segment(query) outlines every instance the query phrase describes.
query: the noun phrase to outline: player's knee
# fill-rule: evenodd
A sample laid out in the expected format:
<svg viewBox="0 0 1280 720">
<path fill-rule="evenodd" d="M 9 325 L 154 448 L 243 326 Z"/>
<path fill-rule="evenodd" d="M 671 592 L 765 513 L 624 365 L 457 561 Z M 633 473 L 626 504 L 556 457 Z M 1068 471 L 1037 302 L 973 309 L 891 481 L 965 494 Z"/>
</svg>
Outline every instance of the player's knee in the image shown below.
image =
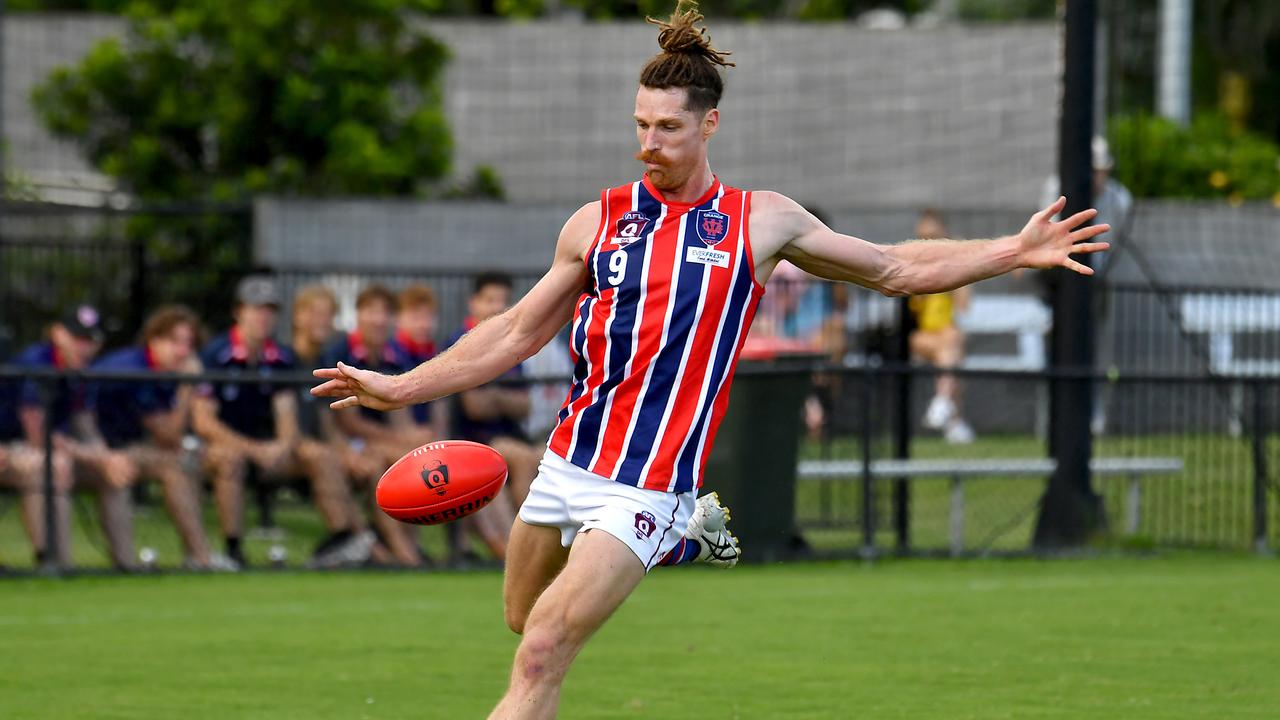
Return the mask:
<svg viewBox="0 0 1280 720">
<path fill-rule="evenodd" d="M 522 679 L 530 683 L 547 682 L 554 682 L 563 676 L 564 670 L 557 659 L 566 656 L 566 647 L 567 639 L 557 628 L 548 627 L 529 628 L 524 634 L 516 655 L 516 671 Z"/>
</svg>

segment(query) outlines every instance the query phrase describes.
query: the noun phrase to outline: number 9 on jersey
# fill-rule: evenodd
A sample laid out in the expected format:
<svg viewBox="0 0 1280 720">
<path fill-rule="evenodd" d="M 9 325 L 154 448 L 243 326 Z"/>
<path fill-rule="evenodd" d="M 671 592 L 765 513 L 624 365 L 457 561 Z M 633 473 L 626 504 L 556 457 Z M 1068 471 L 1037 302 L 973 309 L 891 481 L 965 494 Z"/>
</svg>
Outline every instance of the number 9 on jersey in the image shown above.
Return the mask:
<svg viewBox="0 0 1280 720">
<path fill-rule="evenodd" d="M 611 274 L 607 278 L 608 283 L 615 287 L 621 283 L 625 275 L 627 260 L 627 253 L 622 250 L 617 250 L 612 252 L 609 258 L 609 269 Z"/>
</svg>

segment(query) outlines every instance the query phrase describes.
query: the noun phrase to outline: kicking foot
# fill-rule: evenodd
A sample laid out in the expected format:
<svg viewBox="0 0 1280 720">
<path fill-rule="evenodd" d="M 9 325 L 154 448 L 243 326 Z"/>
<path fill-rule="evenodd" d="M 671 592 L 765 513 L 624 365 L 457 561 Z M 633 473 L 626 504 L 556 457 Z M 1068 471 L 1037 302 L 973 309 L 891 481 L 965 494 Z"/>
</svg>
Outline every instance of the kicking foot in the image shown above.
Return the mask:
<svg viewBox="0 0 1280 720">
<path fill-rule="evenodd" d="M 738 544 L 738 540 L 727 529 L 727 523 L 730 518 L 730 511 L 720 503 L 717 493 L 713 492 L 698 498 L 694 511 L 683 537 L 698 541 L 700 549 L 696 561 L 726 567 L 733 567 L 737 563 L 741 553 Z"/>
</svg>

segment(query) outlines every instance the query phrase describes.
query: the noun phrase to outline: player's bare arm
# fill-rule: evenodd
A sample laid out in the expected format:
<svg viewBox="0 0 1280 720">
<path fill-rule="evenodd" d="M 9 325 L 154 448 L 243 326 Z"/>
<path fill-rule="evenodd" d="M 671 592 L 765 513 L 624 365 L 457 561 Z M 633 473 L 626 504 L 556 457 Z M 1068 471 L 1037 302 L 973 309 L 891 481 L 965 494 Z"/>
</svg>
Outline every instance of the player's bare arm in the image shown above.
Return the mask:
<svg viewBox="0 0 1280 720">
<path fill-rule="evenodd" d="M 440 398 L 487 383 L 531 356 L 549 341 L 572 317 L 574 306 L 588 280 L 584 259 L 600 223 L 600 203 L 596 201 L 583 206 L 567 221 L 560 234 L 552 266 L 533 288 L 510 309 L 480 324 L 448 350 L 407 373 L 396 376 L 385 375 L 339 363 L 337 367 L 316 369 L 314 375 L 327 381 L 310 390 L 314 395 L 338 398 L 330 407 L 340 409 L 361 405 L 380 410 L 395 409 Z"/>
<path fill-rule="evenodd" d="M 1093 270 L 1069 256 L 1107 250 L 1108 243 L 1088 241 L 1110 229 L 1106 224 L 1078 227 L 1096 215 L 1096 210 L 1088 209 L 1059 222 L 1052 219 L 1066 205 L 1063 197 L 1032 216 L 1024 228 L 1015 235 L 989 240 L 919 240 L 891 246 L 882 246 L 833 231 L 793 200 L 774 192 L 753 192 L 751 222 L 758 263 L 757 274 L 763 281 L 782 258 L 817 276 L 839 281 L 852 282 L 892 296 L 945 292 L 1022 267 L 1044 269 L 1061 266 L 1088 276 Z"/>
</svg>

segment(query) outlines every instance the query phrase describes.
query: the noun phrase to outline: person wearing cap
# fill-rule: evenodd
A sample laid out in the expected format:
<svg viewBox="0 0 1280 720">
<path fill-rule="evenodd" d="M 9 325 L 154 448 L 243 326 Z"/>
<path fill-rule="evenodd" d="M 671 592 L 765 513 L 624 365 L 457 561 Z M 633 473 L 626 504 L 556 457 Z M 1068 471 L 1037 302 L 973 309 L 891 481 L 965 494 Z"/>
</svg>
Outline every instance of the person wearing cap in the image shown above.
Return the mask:
<svg viewBox="0 0 1280 720">
<path fill-rule="evenodd" d="M 88 384 L 78 379 L 65 377 L 49 383 L 31 378 L 21 384 L 15 404 L 20 435 L 16 437 L 12 421 L 0 421 L 8 441 L 5 483 L 19 490 L 23 523 L 34 550 L 37 563 L 53 562 L 62 567 L 73 566 L 70 492 L 77 482 L 98 492 L 102 523 L 113 564 L 120 570 L 135 569 L 128 490 L 137 470 L 129 455 L 107 447 L 94 420 Z M 16 366 L 33 369 L 74 371 L 86 369 L 101 347 L 104 336 L 98 311 L 89 304 L 76 305 L 48 329 L 48 340 L 25 348 L 13 359 Z M 50 557 L 46 543 L 44 479 L 46 424 L 52 433 L 53 506 L 56 529 L 56 556 Z"/>
<path fill-rule="evenodd" d="M 275 377 L 292 373 L 297 367 L 293 351 L 272 337 L 281 301 L 275 284 L 269 277 L 257 275 L 244 278 L 236 287 L 233 327 L 207 344 L 200 356 L 205 371 L 224 372 L 251 377 L 255 382 L 216 382 L 202 384 L 197 390 L 193 408 L 193 426 L 205 445 L 205 463 L 212 473 L 216 505 L 228 557 L 242 567 L 246 563 L 242 544 L 244 488 L 250 465 L 257 469 L 263 480 L 305 476 L 311 484 L 312 496 L 330 533 L 345 530 L 348 507 L 343 498 L 345 478 L 329 454 L 310 452 L 300 443 L 295 392 L 291 386 L 271 382 Z"/>
<path fill-rule="evenodd" d="M 192 386 L 166 381 L 120 381 L 94 382 L 91 392 L 97 423 L 106 445 L 129 456 L 137 473 L 135 479 L 154 479 L 161 484 L 167 511 L 178 532 L 185 555 L 184 568 L 197 570 L 234 570 L 235 566 L 227 557 L 211 553 L 202 522 L 197 481 L 182 462 L 183 440 L 189 424 Z M 199 374 L 202 367 L 194 351 L 201 324 L 193 311 L 183 306 L 174 305 L 159 308 L 148 317 L 142 329 L 140 345 L 123 348 L 106 354 L 94 364 L 94 370 Z"/>
<path fill-rule="evenodd" d="M 430 429 L 416 426 L 408 408 L 386 413 L 361 407 L 358 411 L 329 413 L 331 440 L 364 463 L 379 470 L 377 476 L 362 471 L 354 474 L 356 478 L 373 484 L 386 468 L 412 449 L 438 438 Z M 375 367 L 390 372 L 405 372 L 413 367 L 403 349 L 393 341 L 393 322 L 398 306 L 397 297 L 382 285 L 372 285 L 363 289 L 357 296 L 356 329 L 350 333 L 338 336 L 323 353 L 321 365 L 335 365 L 339 362 Z M 397 521 L 375 507 L 372 511 L 378 538 L 390 552 L 394 563 L 407 567 L 421 567 L 430 563 L 417 542 L 415 527 Z"/>
<path fill-rule="evenodd" d="M 1115 360 L 1114 343 L 1114 324 L 1110 310 L 1109 286 L 1105 281 L 1109 272 L 1111 260 L 1127 241 L 1132 215 L 1133 199 L 1129 190 L 1112 176 L 1115 162 L 1105 138 L 1096 135 L 1091 142 L 1091 154 L 1093 205 L 1097 210 L 1093 225 L 1107 224 L 1111 227 L 1108 236 L 1112 252 L 1098 253 L 1091 256 L 1091 264 L 1098 282 L 1093 293 L 1095 306 L 1093 316 L 1096 320 L 1095 344 L 1096 366 L 1107 371 L 1113 369 Z M 1111 387 L 1109 383 L 1095 384 L 1093 414 L 1091 420 L 1091 430 L 1094 435 L 1104 434 L 1106 426 L 1106 408 L 1109 403 Z M 1059 177 L 1055 174 L 1045 180 L 1041 195 L 1042 202 L 1045 198 L 1056 199 L 1059 194 Z"/>
</svg>

